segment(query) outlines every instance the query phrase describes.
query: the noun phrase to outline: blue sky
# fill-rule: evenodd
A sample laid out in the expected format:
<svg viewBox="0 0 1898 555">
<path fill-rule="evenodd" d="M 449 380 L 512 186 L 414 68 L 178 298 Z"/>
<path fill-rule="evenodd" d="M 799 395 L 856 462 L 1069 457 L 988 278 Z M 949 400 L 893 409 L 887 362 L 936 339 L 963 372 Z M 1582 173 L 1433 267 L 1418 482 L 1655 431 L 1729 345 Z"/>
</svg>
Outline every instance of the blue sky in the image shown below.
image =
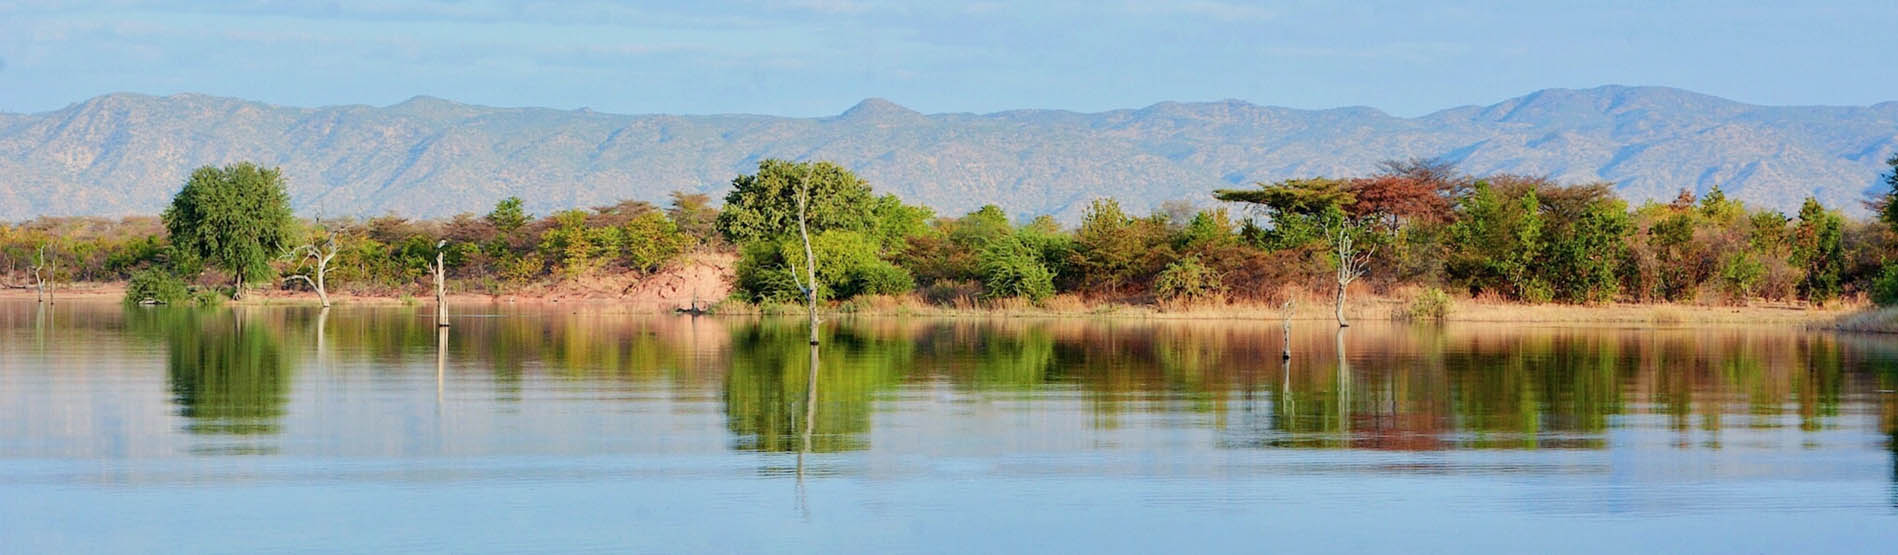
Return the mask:
<svg viewBox="0 0 1898 555">
<path fill-rule="evenodd" d="M 881 96 L 926 112 L 989 112 L 1023 107 L 1091 111 L 1144 106 L 1158 101 L 1234 99 L 1310 109 L 1364 104 L 1406 117 L 1464 104 L 1486 104 L 1542 88 L 1617 84 L 1674 86 L 1761 104 L 1866 104 L 1898 99 L 1898 73 L 1888 70 L 1898 38 L 1898 2 L 1621 2 L 1244 2 L 1236 0 L 954 1 L 789 0 L 660 2 L 560 1 L 535 2 L 314 0 L 53 2 L 0 0 L 0 111 L 37 113 L 107 92 L 198 92 L 294 105 L 389 104 L 423 94 L 488 105 L 579 108 L 628 113 L 759 113 L 806 116 L 836 114 L 864 97 Z"/>
</svg>

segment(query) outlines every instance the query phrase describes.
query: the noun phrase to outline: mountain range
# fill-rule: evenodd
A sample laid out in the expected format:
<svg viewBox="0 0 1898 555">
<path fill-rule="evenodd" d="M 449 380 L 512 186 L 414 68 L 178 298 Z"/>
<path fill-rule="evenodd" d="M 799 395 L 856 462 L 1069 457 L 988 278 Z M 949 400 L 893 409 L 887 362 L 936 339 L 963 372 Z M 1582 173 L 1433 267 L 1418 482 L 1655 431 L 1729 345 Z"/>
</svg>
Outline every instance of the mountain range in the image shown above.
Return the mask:
<svg viewBox="0 0 1898 555">
<path fill-rule="evenodd" d="M 1365 106 L 1310 111 L 1237 102 L 1158 103 L 1144 108 L 1085 113 L 1056 110 L 923 114 L 883 99 L 868 99 L 834 117 L 802 118 L 755 115 L 623 115 L 580 110 L 486 107 L 421 96 L 392 106 L 293 107 L 197 94 L 154 96 L 122 93 L 100 96 L 46 113 L 0 113 L 0 221 L 47 215 L 157 214 L 194 167 L 248 160 L 283 168 L 294 207 L 303 216 L 362 216 L 388 213 L 431 217 L 488 210 L 501 197 L 520 195 L 534 212 L 603 205 L 627 198 L 660 201 L 673 189 L 721 195 L 731 179 L 767 157 L 832 160 L 852 169 L 879 189 L 952 215 L 994 202 L 1018 215 L 1052 214 L 1072 222 L 1093 198 L 1113 195 L 1138 213 L 1172 199 L 1208 204 L 1210 190 L 1290 177 L 1364 175 L 1385 159 L 1441 156 L 1468 172 L 1548 175 L 1568 182 L 1611 181 L 1632 201 L 1672 199 L 1681 188 L 1703 192 L 1714 186 L 1750 204 L 1793 211 L 1808 194 L 1862 216 L 1861 200 L 1878 189 L 1885 158 L 1898 148 L 1898 101 L 1855 107 L 1759 106 L 1672 88 L 1608 86 L 1581 90 L 1548 89 L 1485 106 L 1455 107 L 1415 118 L 1396 117 Z"/>
</svg>

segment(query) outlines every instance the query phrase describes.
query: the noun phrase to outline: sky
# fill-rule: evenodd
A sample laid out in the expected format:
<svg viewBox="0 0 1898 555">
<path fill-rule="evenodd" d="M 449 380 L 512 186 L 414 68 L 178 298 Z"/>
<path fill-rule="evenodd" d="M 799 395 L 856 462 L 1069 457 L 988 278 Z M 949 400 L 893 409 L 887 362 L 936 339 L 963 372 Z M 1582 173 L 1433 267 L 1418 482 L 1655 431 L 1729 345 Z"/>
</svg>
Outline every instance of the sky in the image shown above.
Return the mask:
<svg viewBox="0 0 1898 555">
<path fill-rule="evenodd" d="M 1608 84 L 1672 86 L 1758 104 L 1863 105 L 1898 99 L 1898 73 L 1888 70 L 1898 35 L 1898 2 L 1562 1 L 1245 2 L 1237 0 L 958 1 L 787 0 L 658 2 L 313 0 L 56 2 L 0 0 L 0 112 L 42 112 L 109 92 L 202 93 L 291 105 L 392 104 L 420 94 L 494 106 L 539 106 L 624 113 L 753 113 L 794 116 L 835 115 L 867 97 L 882 97 L 923 112 L 990 112 L 1028 107 L 1096 111 L 1147 106 L 1156 102 L 1233 99 L 1298 108 L 1368 106 L 1406 117 L 1461 105 L 1488 104 L 1544 88 L 1583 88 Z"/>
</svg>

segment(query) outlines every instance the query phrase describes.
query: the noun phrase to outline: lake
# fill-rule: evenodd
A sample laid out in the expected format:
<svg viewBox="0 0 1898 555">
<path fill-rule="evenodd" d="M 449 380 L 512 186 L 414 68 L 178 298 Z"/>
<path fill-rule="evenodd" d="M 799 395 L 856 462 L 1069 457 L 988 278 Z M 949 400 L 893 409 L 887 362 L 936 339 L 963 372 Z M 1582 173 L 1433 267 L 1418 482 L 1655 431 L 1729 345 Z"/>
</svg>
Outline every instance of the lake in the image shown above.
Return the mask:
<svg viewBox="0 0 1898 555">
<path fill-rule="evenodd" d="M 32 302 L 0 302 L 0 553 L 353 551 L 934 552 L 1869 552 L 1898 543 L 1898 340 L 1744 327 L 1652 329 L 1362 323 L 1341 333 L 1323 320 L 1296 323 L 1290 363 L 1281 364 L 1279 322 L 1034 319 L 957 320 L 840 318 L 826 322 L 814 366 L 800 321 L 618 314 L 602 309 L 454 306 L 451 329 L 437 330 L 426 306 L 147 308 L 72 301 L 45 308 Z"/>
</svg>

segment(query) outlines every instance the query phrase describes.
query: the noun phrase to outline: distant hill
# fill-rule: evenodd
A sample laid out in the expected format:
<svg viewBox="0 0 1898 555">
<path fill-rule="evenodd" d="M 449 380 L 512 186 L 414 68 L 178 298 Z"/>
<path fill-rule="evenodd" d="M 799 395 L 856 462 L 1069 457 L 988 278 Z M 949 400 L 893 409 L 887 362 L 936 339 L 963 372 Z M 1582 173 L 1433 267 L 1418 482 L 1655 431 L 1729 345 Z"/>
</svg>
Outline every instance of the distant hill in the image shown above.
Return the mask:
<svg viewBox="0 0 1898 555">
<path fill-rule="evenodd" d="M 1206 203 L 1210 189 L 1295 176 L 1364 174 L 1382 159 L 1443 156 L 1470 172 L 1544 173 L 1569 181 L 1610 180 L 1631 199 L 1669 199 L 1682 187 L 1702 192 L 1715 185 L 1751 204 L 1793 209 L 1807 194 L 1862 214 L 1858 201 L 1875 188 L 1884 157 L 1898 148 L 1898 101 L 1863 107 L 1768 107 L 1667 88 L 1608 86 L 1584 90 L 1550 89 L 1491 105 L 1453 108 L 1416 118 L 1395 117 L 1367 107 L 1307 111 L 1237 102 L 1173 103 L 1098 113 L 1028 110 L 983 114 L 922 114 L 884 100 L 869 99 L 835 117 L 626 115 L 533 108 L 494 108 L 421 97 L 390 106 L 289 107 L 193 94 L 159 97 L 115 93 L 40 114 L 0 114 L 0 221 L 44 215 L 156 214 L 194 166 L 251 160 L 285 169 L 296 209 L 303 215 L 375 215 L 390 211 L 423 217 L 485 211 L 504 196 L 520 195 L 535 212 L 635 198 L 658 201 L 674 188 L 720 194 L 731 178 L 767 157 L 834 160 L 852 168 L 879 189 L 955 214 L 994 202 L 1022 215 L 1051 213 L 1072 220 L 1092 197 L 1116 196 L 1138 211 L 1175 198 Z"/>
</svg>

